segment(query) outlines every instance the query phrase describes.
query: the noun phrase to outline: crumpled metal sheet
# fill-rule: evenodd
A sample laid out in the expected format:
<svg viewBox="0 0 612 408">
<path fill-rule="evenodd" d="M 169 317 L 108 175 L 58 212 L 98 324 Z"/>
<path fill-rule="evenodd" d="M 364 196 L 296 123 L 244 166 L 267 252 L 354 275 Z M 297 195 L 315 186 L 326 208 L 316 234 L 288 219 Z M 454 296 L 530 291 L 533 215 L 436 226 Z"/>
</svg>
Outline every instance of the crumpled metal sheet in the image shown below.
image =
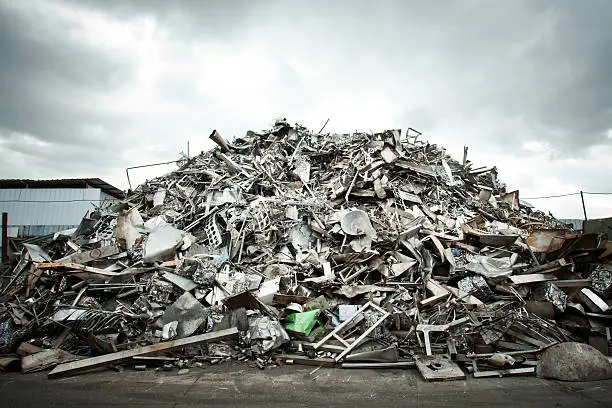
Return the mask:
<svg viewBox="0 0 612 408">
<path fill-rule="evenodd" d="M 165 325 L 174 321 L 178 321 L 178 325 L 176 329 L 177 338 L 183 338 L 191 335 L 206 321 L 208 314 L 207 310 L 190 292 L 186 292 L 167 308 L 162 318 L 162 324 Z"/>
<path fill-rule="evenodd" d="M 266 353 L 279 347 L 291 339 L 279 321 L 273 320 L 267 316 L 261 317 L 253 317 L 249 319 L 249 325 L 248 336 L 253 352 L 260 354 Z"/>
<path fill-rule="evenodd" d="M 543 300 L 549 301 L 561 312 L 565 311 L 567 302 L 567 294 L 560 289 L 552 282 L 545 282 L 537 285 L 533 295 Z"/>
<path fill-rule="evenodd" d="M 158 261 L 166 261 L 174 259 L 177 250 L 182 244 L 185 233 L 169 225 L 162 225 L 151 232 L 148 237 L 144 246 L 143 261 L 146 263 L 152 263 Z"/>
<path fill-rule="evenodd" d="M 0 314 L 0 352 L 5 353 L 10 352 L 10 347 L 13 343 L 13 341 L 15 334 L 15 329 L 13 325 L 11 317 L 8 313 Z"/>
<path fill-rule="evenodd" d="M 24 243 L 23 245 L 26 250 L 26 258 L 34 262 L 50 262 L 51 258 L 47 252 L 43 250 L 40 246 L 33 244 Z"/>
<path fill-rule="evenodd" d="M 591 274 L 589 277 L 591 280 L 591 285 L 594 290 L 601 296 L 607 299 L 612 298 L 612 266 L 606 267 L 600 264 Z"/>
<path fill-rule="evenodd" d="M 470 258 L 474 259 L 464 267 L 469 271 L 483 276 L 487 278 L 501 278 L 509 276 L 512 274 L 512 267 L 513 263 L 511 257 L 494 258 L 486 256 L 475 255 Z M 470 257 L 468 254 L 468 261 Z"/>
<path fill-rule="evenodd" d="M 486 301 L 494 294 L 491 289 L 483 277 L 479 275 L 474 276 L 469 276 L 462 279 L 458 281 L 457 285 L 460 290 L 464 292 L 468 293 L 478 298 L 479 300 Z"/>
<path fill-rule="evenodd" d="M 371 238 L 376 238 L 376 232 L 371 223 L 369 216 L 365 211 L 356 209 L 348 212 L 341 218 L 341 229 L 347 234 L 355 236 L 365 235 Z"/>
</svg>

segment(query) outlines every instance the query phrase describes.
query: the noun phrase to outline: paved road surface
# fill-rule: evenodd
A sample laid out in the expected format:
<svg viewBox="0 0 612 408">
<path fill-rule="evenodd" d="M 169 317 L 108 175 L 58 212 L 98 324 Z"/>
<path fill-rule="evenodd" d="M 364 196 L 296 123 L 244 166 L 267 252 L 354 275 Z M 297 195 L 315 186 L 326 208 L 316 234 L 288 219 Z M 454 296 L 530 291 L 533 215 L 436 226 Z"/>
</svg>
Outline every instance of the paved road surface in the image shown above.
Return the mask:
<svg viewBox="0 0 612 408">
<path fill-rule="evenodd" d="M 517 377 L 485 379 L 472 379 L 441 383 L 427 383 L 420 378 L 416 370 L 349 370 L 322 368 L 311 374 L 315 367 L 295 366 L 284 366 L 263 371 L 229 363 L 204 369 L 192 369 L 186 375 L 177 375 L 177 370 L 170 372 L 156 372 L 152 370 L 144 372 L 126 371 L 119 373 L 107 370 L 102 370 L 70 378 L 48 380 L 45 372 L 25 375 L 14 373 L 0 374 L 0 407 L 44 407 L 67 406 L 83 408 L 126 406 L 133 407 L 244 407 L 261 406 L 292 407 L 313 406 L 324 408 L 332 406 L 351 407 L 438 407 L 489 408 L 501 406 L 508 407 L 612 407 L 612 381 L 581 383 L 566 383 L 527 377 Z"/>
</svg>

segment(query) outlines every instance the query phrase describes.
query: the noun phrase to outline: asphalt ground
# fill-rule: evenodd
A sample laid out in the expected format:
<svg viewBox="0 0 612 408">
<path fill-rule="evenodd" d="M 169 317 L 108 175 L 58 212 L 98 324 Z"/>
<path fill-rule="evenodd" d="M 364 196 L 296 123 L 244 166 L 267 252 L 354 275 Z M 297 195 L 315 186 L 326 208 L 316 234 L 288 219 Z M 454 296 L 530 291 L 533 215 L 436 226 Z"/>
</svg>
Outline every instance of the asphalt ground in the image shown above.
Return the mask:
<svg viewBox="0 0 612 408">
<path fill-rule="evenodd" d="M 323 408 L 332 406 L 347 407 L 463 407 L 467 408 L 486 407 L 612 407 L 612 380 L 606 381 L 574 383 L 540 379 L 533 376 L 477 379 L 468 377 L 465 381 L 424 382 L 416 369 L 358 369 L 321 368 L 315 371 L 316 367 L 289 365 L 261 370 L 232 362 L 205 368 L 191 368 L 187 374 L 179 375 L 177 369 L 167 372 L 153 370 L 137 371 L 127 368 L 123 373 L 102 369 L 68 378 L 49 380 L 44 372 L 30 374 L 10 373 L 0 374 L 0 407 L 46 407 L 65 406 L 89 408 L 98 407 L 229 407 L 298 407 L 315 406 Z"/>
</svg>

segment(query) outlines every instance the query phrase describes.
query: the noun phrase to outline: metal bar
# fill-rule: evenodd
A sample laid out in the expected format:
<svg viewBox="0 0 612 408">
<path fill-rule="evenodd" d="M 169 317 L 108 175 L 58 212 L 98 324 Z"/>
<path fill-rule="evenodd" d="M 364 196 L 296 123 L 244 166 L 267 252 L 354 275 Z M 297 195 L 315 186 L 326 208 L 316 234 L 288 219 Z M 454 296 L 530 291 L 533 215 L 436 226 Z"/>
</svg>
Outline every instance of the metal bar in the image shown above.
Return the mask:
<svg viewBox="0 0 612 408">
<path fill-rule="evenodd" d="M 328 118 L 322 127 L 319 131 L 318 134 L 322 134 L 321 133 L 327 125 L 330 120 L 330 118 Z"/>
<path fill-rule="evenodd" d="M 324 338 L 314 345 L 315 350 L 322 346 L 326 342 L 336 334 L 341 332 L 346 326 L 348 326 L 353 319 L 364 311 L 370 306 L 371 302 L 369 302 L 364 305 L 349 319 L 345 321 L 338 326 L 330 333 L 324 337 Z"/>
<path fill-rule="evenodd" d="M 342 363 L 341 368 L 346 369 L 362 369 L 391 368 L 411 368 L 416 366 L 416 363 L 413 361 L 403 361 L 399 362 L 394 362 L 362 363 L 358 363 L 352 362 Z"/>
<path fill-rule="evenodd" d="M 156 166 L 161 165 L 176 163 L 180 161 L 181 160 L 175 160 L 173 161 L 163 162 L 137 166 L 127 167 L 126 170 L 126 174 L 130 190 L 132 190 L 131 182 L 130 179 L 129 174 L 129 170 L 140 168 Z"/>
<path fill-rule="evenodd" d="M 2 235 L 1 239 L 2 249 L 1 260 L 2 264 L 8 263 L 8 212 L 2 212 Z"/>
<path fill-rule="evenodd" d="M 381 324 L 390 314 L 386 312 L 376 323 L 369 328 L 360 336 L 349 346 L 341 353 L 334 359 L 338 362 L 339 361 L 354 348 L 358 345 L 361 344 L 362 340 L 366 338 L 369 334 Z"/>
<path fill-rule="evenodd" d="M 504 370 L 484 371 L 475 371 L 473 374 L 474 378 L 495 377 L 502 377 L 505 375 L 509 375 L 530 374 L 535 373 L 536 369 L 535 367 L 526 367 L 524 368 L 517 368 Z"/>
</svg>

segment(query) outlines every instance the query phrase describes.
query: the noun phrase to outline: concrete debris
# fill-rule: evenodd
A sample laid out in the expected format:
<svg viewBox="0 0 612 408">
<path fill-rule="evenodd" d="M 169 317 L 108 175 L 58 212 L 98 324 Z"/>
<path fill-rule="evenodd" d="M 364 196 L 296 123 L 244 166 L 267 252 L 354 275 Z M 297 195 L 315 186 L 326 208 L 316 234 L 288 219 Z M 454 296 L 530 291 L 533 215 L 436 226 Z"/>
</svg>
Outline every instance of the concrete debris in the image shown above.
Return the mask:
<svg viewBox="0 0 612 408">
<path fill-rule="evenodd" d="M 146 365 L 164 370 L 218 364 L 226 360 L 249 361 L 260 370 L 283 362 L 356 368 L 417 367 L 428 380 L 464 378 L 466 371 L 477 377 L 532 374 L 540 353 L 556 344 L 568 342 L 592 343 L 609 355 L 612 289 L 612 272 L 608 237 L 578 233 L 519 199 L 519 191 L 508 191 L 493 167 L 474 168 L 469 160 L 455 161 L 439 146 L 423 141 L 415 130 L 345 134 L 315 133 L 279 118 L 272 129 L 226 140 L 215 130 L 210 137 L 216 148 L 181 161 L 178 170 L 140 185 L 123 201 L 89 211 L 74 232 L 23 242 L 21 256 L 3 269 L 0 291 L 0 354 L 36 347 L 38 354 L 22 355 L 24 367 L 48 353 L 55 365 L 60 354 L 82 359 L 57 366 L 50 376 L 72 375 L 94 367 L 122 364 Z M 562 359 L 552 352 L 546 361 Z M 172 349 L 172 356 L 159 354 Z"/>
</svg>

